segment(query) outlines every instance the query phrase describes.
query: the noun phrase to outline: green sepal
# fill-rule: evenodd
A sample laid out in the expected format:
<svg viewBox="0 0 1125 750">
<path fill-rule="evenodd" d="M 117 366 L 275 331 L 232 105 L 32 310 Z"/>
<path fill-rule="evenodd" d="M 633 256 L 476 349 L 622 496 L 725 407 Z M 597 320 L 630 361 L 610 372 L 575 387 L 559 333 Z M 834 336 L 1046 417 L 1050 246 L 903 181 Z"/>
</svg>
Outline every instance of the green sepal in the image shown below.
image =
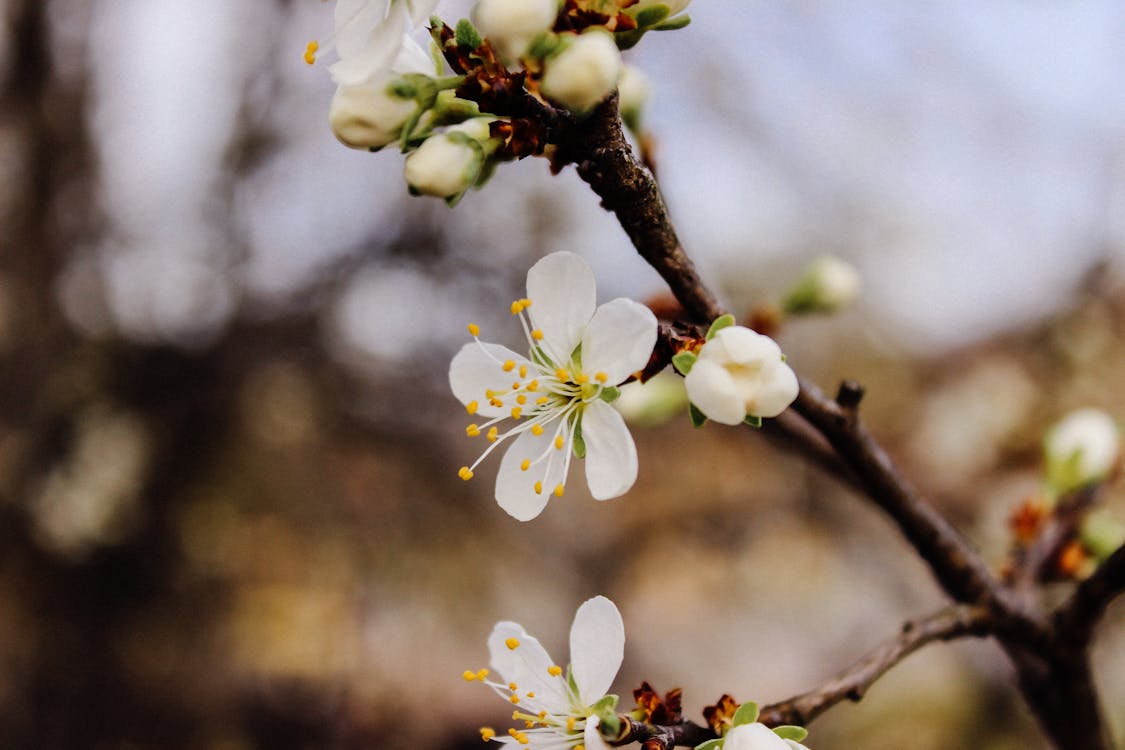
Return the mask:
<svg viewBox="0 0 1125 750">
<path fill-rule="evenodd" d="M 586 456 L 586 445 L 582 436 L 580 423 L 576 423 L 574 428 L 572 441 L 574 456 L 579 459 L 584 459 Z"/>
<path fill-rule="evenodd" d="M 672 363 L 676 370 L 682 375 L 686 376 L 690 372 L 698 358 L 694 352 L 684 350 L 676 353 L 672 358 Z"/>
<path fill-rule="evenodd" d="M 540 33 L 534 38 L 529 46 L 526 57 L 537 59 L 541 60 L 551 56 L 557 52 L 562 42 L 561 36 L 548 31 Z"/>
<path fill-rule="evenodd" d="M 483 39 L 479 33 L 468 19 L 461 19 L 457 24 L 455 31 L 455 40 L 458 47 L 466 48 L 472 50 L 478 49 L 483 43 Z"/>
<path fill-rule="evenodd" d="M 717 750 L 723 746 L 723 739 L 721 738 L 708 740 L 694 747 L 694 750 Z"/>
<path fill-rule="evenodd" d="M 663 3 L 645 7 L 633 15 L 638 27 L 645 28 L 654 26 L 665 20 L 671 13 L 671 8 L 667 5 Z"/>
<path fill-rule="evenodd" d="M 685 27 L 691 23 L 691 19 L 689 15 L 685 14 L 680 14 L 652 27 L 652 30 L 659 31 L 667 31 L 680 29 Z"/>
<path fill-rule="evenodd" d="M 751 700 L 740 705 L 732 717 L 732 727 L 736 727 L 745 724 L 750 724 L 755 723 L 759 715 L 759 708 L 757 704 Z"/>
<path fill-rule="evenodd" d="M 800 742 L 808 736 L 808 731 L 803 727 L 792 725 L 783 725 L 772 728 L 772 730 L 779 738 Z"/>
<path fill-rule="evenodd" d="M 597 701 L 592 708 L 592 713 L 598 716 L 604 720 L 606 715 L 610 715 L 614 713 L 619 699 L 618 695 L 608 694 Z"/>
<path fill-rule="evenodd" d="M 716 335 L 718 331 L 731 326 L 736 323 L 734 316 L 729 314 L 725 314 L 715 319 L 709 328 L 705 337 L 709 341 Z"/>
<path fill-rule="evenodd" d="M 693 427 L 698 428 L 702 427 L 709 419 L 693 404 L 689 403 L 689 414 Z"/>
<path fill-rule="evenodd" d="M 614 37 L 615 42 L 619 50 L 624 51 L 632 48 L 639 42 L 645 33 L 645 29 L 634 29 L 630 30 L 615 32 Z"/>
<path fill-rule="evenodd" d="M 755 428 L 760 428 L 763 423 L 763 418 L 759 416 L 753 415 L 747 415 L 747 417 L 743 420 L 745 424 Z"/>
<path fill-rule="evenodd" d="M 602 390 L 599 396 L 601 399 L 607 403 L 612 403 L 620 398 L 621 392 L 619 388 L 615 386 L 605 386 Z"/>
</svg>

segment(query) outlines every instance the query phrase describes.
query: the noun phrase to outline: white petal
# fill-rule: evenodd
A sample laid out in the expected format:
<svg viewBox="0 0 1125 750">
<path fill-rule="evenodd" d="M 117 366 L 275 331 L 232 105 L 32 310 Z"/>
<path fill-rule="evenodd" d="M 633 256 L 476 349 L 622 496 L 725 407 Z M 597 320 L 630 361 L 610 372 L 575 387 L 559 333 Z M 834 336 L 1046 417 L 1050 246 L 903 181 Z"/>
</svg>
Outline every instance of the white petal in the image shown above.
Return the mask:
<svg viewBox="0 0 1125 750">
<path fill-rule="evenodd" d="M 434 61 L 422 46 L 407 34 L 402 41 L 402 45 L 392 66 L 392 71 L 397 74 L 418 73 L 434 75 Z"/>
<path fill-rule="evenodd" d="M 705 358 L 711 358 L 707 350 L 713 348 L 716 343 L 721 345 L 721 351 L 729 360 L 740 364 L 757 363 L 772 363 L 781 361 L 781 350 L 774 340 L 742 326 L 732 326 L 720 330 L 712 341 L 705 345 L 699 356 Z"/>
<path fill-rule="evenodd" d="M 515 682 L 523 705 L 537 704 L 552 713 L 566 713 L 569 704 L 566 698 L 563 677 L 552 676 L 547 670 L 556 664 L 536 638 L 528 634 L 518 623 L 503 621 L 496 624 L 488 639 L 491 668 L 501 676 L 504 684 Z M 518 644 L 514 649 L 508 647 L 507 640 L 515 638 Z M 535 692 L 535 699 L 524 699 L 528 691 Z"/>
<path fill-rule="evenodd" d="M 767 727 L 760 723 L 739 725 L 728 732 L 723 746 L 724 750 L 790 750 L 786 742 Z"/>
<path fill-rule="evenodd" d="M 796 376 L 788 365 L 781 363 L 770 373 L 769 377 L 761 382 L 760 387 L 756 394 L 752 408 L 748 408 L 749 413 L 763 417 L 775 417 L 787 408 L 794 400 L 798 394 L 799 386 Z"/>
<path fill-rule="evenodd" d="M 607 375 L 607 384 L 616 385 L 638 370 L 642 370 L 648 363 L 657 339 L 657 319 L 648 307 L 629 299 L 619 298 L 598 307 L 590 320 L 582 341 L 582 363 L 584 372 L 588 374 L 603 372 Z"/>
<path fill-rule="evenodd" d="M 622 618 L 615 604 L 603 595 L 585 601 L 577 610 L 570 633 L 570 648 L 572 673 L 579 692 L 579 698 L 585 706 L 590 706 L 607 693 L 617 673 L 623 658 L 624 644 L 624 630 Z"/>
<path fill-rule="evenodd" d="M 599 730 L 600 719 L 594 715 L 587 718 L 584 733 L 584 745 L 586 750 L 610 750 L 609 746 L 603 739 Z"/>
<path fill-rule="evenodd" d="M 546 505 L 554 488 L 565 481 L 563 473 L 569 442 L 560 450 L 554 449 L 551 445 L 555 431 L 549 425 L 542 435 L 536 436 L 529 430 L 519 435 L 505 453 L 497 477 L 495 497 L 501 508 L 520 521 L 529 521 L 538 516 Z M 520 468 L 524 460 L 534 461 L 545 453 L 549 456 L 541 462 L 530 466 L 526 472 Z M 541 492 L 535 493 L 535 484 L 538 480 L 541 484 Z"/>
<path fill-rule="evenodd" d="M 581 341 L 582 335 L 594 312 L 596 301 L 596 282 L 592 271 L 580 256 L 569 252 L 556 252 L 541 259 L 529 270 L 527 278 L 527 293 L 532 302 L 528 312 L 534 327 L 544 333 L 543 346 L 556 365 L 566 366 L 572 353 Z"/>
<path fill-rule="evenodd" d="M 735 383 L 729 372 L 719 364 L 701 357 L 684 379 L 689 401 L 693 404 L 709 418 L 723 424 L 736 425 L 742 422 L 746 416 L 744 398 L 739 394 Z"/>
<path fill-rule="evenodd" d="M 414 26 L 418 26 L 429 19 L 438 4 L 438 0 L 406 0 L 410 8 L 410 16 Z"/>
<path fill-rule="evenodd" d="M 493 407 L 484 393 L 488 390 L 499 392 L 510 389 L 512 383 L 519 378 L 503 370 L 501 364 L 509 360 L 515 362 L 517 370 L 520 365 L 533 366 L 527 359 L 501 345 L 473 342 L 463 346 L 450 363 L 449 378 L 451 389 L 455 397 L 465 405 L 473 401 L 478 403 L 478 414 L 487 417 L 499 416 L 510 412 L 510 407 Z"/>
<path fill-rule="evenodd" d="M 638 470 L 638 459 L 634 442 L 621 414 L 609 404 L 599 400 L 591 403 L 586 407 L 581 424 L 581 432 L 586 448 L 586 475 L 591 494 L 596 500 L 605 500 L 617 497 L 628 491 L 636 481 Z"/>
<path fill-rule="evenodd" d="M 342 58 L 360 53 L 369 41 L 374 31 L 387 15 L 388 4 L 387 0 L 337 0 L 334 13 L 335 36 L 337 49 Z"/>
<path fill-rule="evenodd" d="M 373 25 L 367 25 L 367 13 L 363 14 L 362 23 L 357 22 L 354 27 L 349 27 L 345 36 L 338 36 L 337 42 L 340 59 L 328 68 L 336 84 L 361 85 L 388 74 L 402 47 L 408 19 L 404 9 L 392 8 L 389 16 Z"/>
</svg>

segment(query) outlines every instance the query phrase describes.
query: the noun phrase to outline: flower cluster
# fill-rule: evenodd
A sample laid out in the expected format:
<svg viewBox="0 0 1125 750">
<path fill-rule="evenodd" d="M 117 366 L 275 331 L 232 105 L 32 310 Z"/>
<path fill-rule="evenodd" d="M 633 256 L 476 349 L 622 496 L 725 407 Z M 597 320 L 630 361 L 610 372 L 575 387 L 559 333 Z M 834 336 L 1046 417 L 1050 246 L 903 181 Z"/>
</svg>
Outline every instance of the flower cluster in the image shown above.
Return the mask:
<svg viewBox="0 0 1125 750">
<path fill-rule="evenodd" d="M 525 96 L 581 117 L 615 92 L 625 76 L 620 51 L 636 44 L 649 31 L 678 29 L 689 23 L 684 0 L 477 0 L 468 19 L 461 19 L 453 30 L 432 14 L 438 0 L 336 0 L 334 44 L 309 43 L 303 56 L 310 65 L 334 45 L 339 58 L 329 68 L 337 87 L 328 118 L 336 138 L 349 147 L 375 151 L 396 142 L 406 154 L 405 178 L 411 193 L 437 196 L 454 205 L 469 189 L 485 184 L 499 162 L 543 153 L 548 144 L 540 124 L 511 116 L 511 102 Z M 428 19 L 434 55 L 428 55 L 415 38 Z M 637 121 L 635 87 L 631 87 L 628 123 Z M 452 73 L 446 76 L 436 61 L 443 56 Z"/>
</svg>

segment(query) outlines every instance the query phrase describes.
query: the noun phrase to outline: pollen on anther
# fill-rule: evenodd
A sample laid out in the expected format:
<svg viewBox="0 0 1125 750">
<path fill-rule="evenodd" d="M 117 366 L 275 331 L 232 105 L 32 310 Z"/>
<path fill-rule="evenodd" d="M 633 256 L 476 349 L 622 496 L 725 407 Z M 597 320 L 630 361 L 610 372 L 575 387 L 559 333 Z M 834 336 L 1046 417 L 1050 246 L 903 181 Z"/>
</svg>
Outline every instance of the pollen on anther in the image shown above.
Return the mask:
<svg viewBox="0 0 1125 750">
<path fill-rule="evenodd" d="M 548 713 L 546 710 L 542 710 L 537 714 L 537 718 L 541 720 L 546 719 Z"/>
<path fill-rule="evenodd" d="M 570 373 L 566 370 L 562 368 L 558 368 L 555 373 L 557 379 L 561 381 L 570 381 Z"/>
<path fill-rule="evenodd" d="M 532 380 L 527 383 L 526 388 L 527 391 L 534 392 L 538 390 L 539 384 L 538 380 Z"/>
<path fill-rule="evenodd" d="M 528 399 L 526 395 L 521 394 L 516 397 L 517 403 L 521 405 L 525 405 Z"/>
<path fill-rule="evenodd" d="M 525 308 L 532 306 L 532 300 L 528 298 L 521 298 L 519 301 L 522 307 Z"/>
<path fill-rule="evenodd" d="M 575 382 L 580 385 L 583 385 L 589 382 L 589 376 L 584 373 L 581 373 L 575 377 Z"/>
<path fill-rule="evenodd" d="M 466 404 L 466 409 L 467 413 L 471 415 L 475 414 L 479 407 L 479 403 L 475 400 Z"/>
<path fill-rule="evenodd" d="M 562 668 L 557 665 L 552 665 L 548 667 L 547 672 L 552 676 L 560 676 L 562 672 Z"/>
<path fill-rule="evenodd" d="M 538 480 L 534 485 L 534 490 L 535 494 L 542 494 L 542 483 Z"/>
<path fill-rule="evenodd" d="M 475 437 L 480 435 L 480 427 L 476 424 L 471 424 L 466 427 L 466 432 L 467 436 L 471 437 Z"/>
<path fill-rule="evenodd" d="M 513 382 L 511 390 L 513 391 L 517 391 L 520 389 L 521 385 L 522 384 L 518 381 L 514 381 L 516 382 Z"/>
<path fill-rule="evenodd" d="M 518 419 L 521 417 L 522 411 L 521 407 L 517 406 L 512 408 L 511 413 L 511 417 L 514 419 Z"/>
<path fill-rule="evenodd" d="M 515 704 L 519 704 L 520 700 L 518 696 L 513 694 L 509 699 L 511 703 Z"/>
<path fill-rule="evenodd" d="M 316 63 L 316 54 L 319 48 L 319 45 L 316 39 L 307 43 L 303 58 L 307 64 L 312 65 Z"/>
<path fill-rule="evenodd" d="M 520 641 L 514 637 L 510 637 L 505 640 L 506 647 L 510 650 L 514 650 L 520 645 Z M 512 690 L 516 689 L 513 685 Z"/>
<path fill-rule="evenodd" d="M 462 676 L 465 681 L 470 682 L 476 680 L 476 673 L 469 670 L 463 672 Z"/>
<path fill-rule="evenodd" d="M 555 436 L 554 445 L 557 450 L 562 450 L 564 443 L 562 435 Z"/>
<path fill-rule="evenodd" d="M 496 734 L 495 730 L 490 727 L 481 727 L 479 730 L 481 737 L 482 741 L 489 742 L 494 738 Z"/>
<path fill-rule="evenodd" d="M 573 732 L 576 725 L 576 721 L 575 717 L 571 716 L 567 718 L 566 726 L 568 731 Z"/>
<path fill-rule="evenodd" d="M 487 668 L 483 668 L 478 671 L 476 676 L 478 680 L 483 682 L 489 674 L 489 670 Z"/>
<path fill-rule="evenodd" d="M 489 429 L 486 437 L 489 442 L 495 442 L 498 438 L 498 428 L 494 426 Z"/>
<path fill-rule="evenodd" d="M 514 691 L 518 690 L 518 685 L 514 682 L 510 682 L 508 685 L 509 690 Z M 510 650 L 515 647 L 509 646 Z M 517 640 L 513 638 L 508 640 Z M 518 645 L 518 639 L 517 642 L 517 647 Z"/>
<path fill-rule="evenodd" d="M 516 363 L 512 360 L 508 360 L 503 364 L 502 368 L 505 372 L 509 372 L 516 368 Z"/>
<path fill-rule="evenodd" d="M 535 727 L 535 722 L 531 720 L 524 720 L 524 724 L 527 729 L 531 729 Z M 529 693 L 529 697 L 533 697 L 530 695 Z"/>
<path fill-rule="evenodd" d="M 532 435 L 538 436 L 542 434 L 544 430 L 541 424 L 533 424 L 531 428 Z"/>
<path fill-rule="evenodd" d="M 470 480 L 475 474 L 466 466 L 464 466 L 459 469 L 458 475 L 460 478 L 466 481 Z"/>
<path fill-rule="evenodd" d="M 554 490 L 554 496 L 561 497 L 564 493 L 564 484 L 558 484 Z"/>
<path fill-rule="evenodd" d="M 493 407 L 500 408 L 504 405 L 502 400 L 494 397 L 495 398 L 491 398 L 489 402 Z"/>
<path fill-rule="evenodd" d="M 519 373 L 521 378 L 527 377 L 528 370 L 526 365 L 521 365 L 519 369 Z"/>
<path fill-rule="evenodd" d="M 533 698 L 535 697 L 535 693 L 533 691 L 529 691 L 527 694 L 528 699 L 529 698 Z"/>
<path fill-rule="evenodd" d="M 527 471 L 530 466 L 530 459 L 525 459 L 521 462 L 520 467 L 522 471 Z"/>
<path fill-rule="evenodd" d="M 468 326 L 468 332 L 474 337 L 478 337 L 480 332 L 480 328 L 478 325 L 470 323 Z"/>
<path fill-rule="evenodd" d="M 538 405 L 543 405 L 549 403 L 549 397 L 544 396 L 538 398 L 535 403 Z"/>
<path fill-rule="evenodd" d="M 543 339 L 545 334 L 540 330 L 536 329 L 531 332 L 531 335 L 534 340 L 539 341 Z"/>
<path fill-rule="evenodd" d="M 597 372 L 595 375 L 595 379 L 600 383 L 604 383 L 608 380 L 608 375 L 604 372 Z"/>
<path fill-rule="evenodd" d="M 520 300 L 516 300 L 511 303 L 510 307 L 510 311 L 512 315 L 516 315 L 520 313 L 525 308 Z"/>
</svg>

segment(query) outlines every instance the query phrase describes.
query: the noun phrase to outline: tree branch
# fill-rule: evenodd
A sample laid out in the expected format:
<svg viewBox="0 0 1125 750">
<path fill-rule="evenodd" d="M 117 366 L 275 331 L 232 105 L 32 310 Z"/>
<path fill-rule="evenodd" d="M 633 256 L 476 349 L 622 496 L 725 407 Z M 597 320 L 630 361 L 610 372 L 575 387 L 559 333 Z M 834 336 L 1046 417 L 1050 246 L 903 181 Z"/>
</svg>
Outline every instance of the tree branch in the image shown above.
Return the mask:
<svg viewBox="0 0 1125 750">
<path fill-rule="evenodd" d="M 846 699 L 855 702 L 860 701 L 870 686 L 885 673 L 905 658 L 924 646 L 937 641 L 948 641 L 964 637 L 982 637 L 992 633 L 993 616 L 986 608 L 961 605 L 945 609 L 933 615 L 906 623 L 897 637 L 868 654 L 817 689 L 765 707 L 761 711 L 759 720 L 770 726 L 786 724 L 806 725 L 829 708 Z"/>
<path fill-rule="evenodd" d="M 1064 545 L 1073 537 L 1084 514 L 1096 501 L 1105 483 L 1096 483 L 1079 489 L 1064 496 L 1056 506 L 1048 522 L 1023 555 L 1013 577 L 1012 584 L 1016 591 L 1030 593 L 1034 586 L 1049 575 L 1051 566 L 1057 559 Z"/>
<path fill-rule="evenodd" d="M 1068 601 L 1056 612 L 1055 619 L 1056 631 L 1060 640 L 1075 645 L 1088 644 L 1097 625 L 1109 604 L 1117 597 L 1125 593 L 1125 544 L 1108 557 L 1090 577 L 1078 584 Z"/>
</svg>

